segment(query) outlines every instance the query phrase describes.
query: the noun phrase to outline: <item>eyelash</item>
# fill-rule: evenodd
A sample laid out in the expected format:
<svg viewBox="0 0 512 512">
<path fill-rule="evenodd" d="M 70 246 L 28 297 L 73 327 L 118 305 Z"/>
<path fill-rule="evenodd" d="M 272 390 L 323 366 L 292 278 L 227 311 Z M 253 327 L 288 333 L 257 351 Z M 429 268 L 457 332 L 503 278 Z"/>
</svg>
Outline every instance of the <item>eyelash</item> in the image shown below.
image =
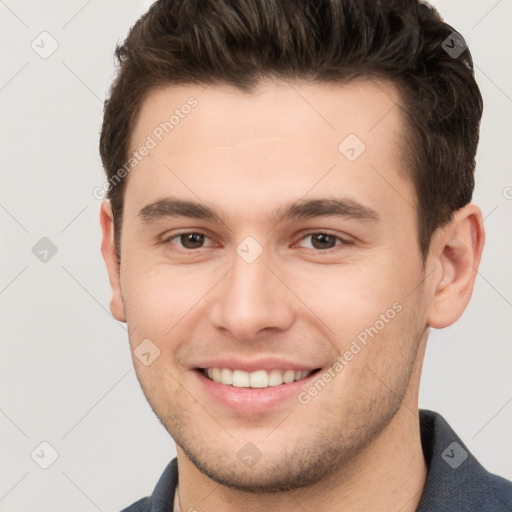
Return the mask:
<svg viewBox="0 0 512 512">
<path fill-rule="evenodd" d="M 331 248 L 322 250 L 313 248 L 313 250 L 323 253 L 329 253 L 337 249 L 336 247 L 349 245 L 353 243 L 353 242 L 342 237 L 334 233 L 327 230 L 322 231 L 313 231 L 303 234 L 299 241 L 301 241 L 310 236 L 315 235 L 327 235 L 333 237 L 342 243 L 340 243 Z M 171 240 L 181 237 L 183 235 L 192 234 L 196 234 L 204 236 L 206 238 L 211 239 L 206 232 L 199 231 L 193 230 L 195 231 L 186 231 L 179 233 L 173 235 L 163 240 L 162 243 L 167 244 L 172 244 Z M 188 249 L 184 248 L 179 250 L 190 253 L 203 249 L 205 247 L 201 247 L 196 249 Z M 177 249 L 171 249 L 175 251 Z"/>
</svg>

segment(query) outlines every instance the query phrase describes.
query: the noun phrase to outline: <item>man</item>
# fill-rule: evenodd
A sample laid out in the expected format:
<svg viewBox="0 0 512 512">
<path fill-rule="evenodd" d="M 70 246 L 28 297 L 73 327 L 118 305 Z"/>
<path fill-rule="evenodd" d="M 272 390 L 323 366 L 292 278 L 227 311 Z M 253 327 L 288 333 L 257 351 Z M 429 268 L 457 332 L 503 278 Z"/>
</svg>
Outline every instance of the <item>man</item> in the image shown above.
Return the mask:
<svg viewBox="0 0 512 512">
<path fill-rule="evenodd" d="M 470 299 L 485 239 L 481 210 L 471 202 L 482 99 L 473 74 L 472 58 L 463 40 L 429 5 L 409 1 L 339 0 L 255 0 L 211 1 L 157 1 L 136 24 L 116 53 L 121 65 L 105 108 L 100 150 L 108 178 L 108 200 L 101 205 L 102 249 L 112 289 L 111 312 L 127 325 L 135 369 L 144 394 L 158 418 L 176 442 L 177 458 L 170 462 L 152 494 L 124 510 L 133 511 L 397 511 L 512 510 L 512 484 L 482 468 L 440 414 L 418 410 L 418 389 L 429 328 L 445 328 L 460 318 Z"/>
</svg>

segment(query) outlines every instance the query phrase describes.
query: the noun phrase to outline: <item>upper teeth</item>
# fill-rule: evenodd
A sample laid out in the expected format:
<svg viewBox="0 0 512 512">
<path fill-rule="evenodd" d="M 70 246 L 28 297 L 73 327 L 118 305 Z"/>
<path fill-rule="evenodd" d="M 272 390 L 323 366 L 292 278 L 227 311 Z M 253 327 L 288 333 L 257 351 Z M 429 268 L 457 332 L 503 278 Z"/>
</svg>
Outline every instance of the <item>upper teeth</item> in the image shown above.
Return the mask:
<svg viewBox="0 0 512 512">
<path fill-rule="evenodd" d="M 284 371 L 277 369 L 269 371 L 263 370 L 259 370 L 252 372 L 248 372 L 240 370 L 232 370 L 228 368 L 208 368 L 206 372 L 209 378 L 216 382 L 237 387 L 241 387 L 264 388 L 270 386 L 276 386 L 285 383 L 290 383 L 304 378 L 310 374 L 313 370 L 288 370 Z"/>
</svg>

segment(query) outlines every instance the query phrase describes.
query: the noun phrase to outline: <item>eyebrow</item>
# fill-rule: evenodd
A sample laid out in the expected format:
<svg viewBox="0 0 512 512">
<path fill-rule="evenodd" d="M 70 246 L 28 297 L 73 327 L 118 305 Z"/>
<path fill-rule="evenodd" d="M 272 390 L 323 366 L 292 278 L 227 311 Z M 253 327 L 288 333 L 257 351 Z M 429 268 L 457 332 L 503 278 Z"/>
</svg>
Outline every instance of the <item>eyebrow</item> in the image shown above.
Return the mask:
<svg viewBox="0 0 512 512">
<path fill-rule="evenodd" d="M 267 218 L 273 225 L 288 220 L 333 216 L 349 218 L 361 221 L 370 221 L 377 222 L 381 220 L 380 215 L 373 209 L 351 199 L 337 199 L 323 198 L 307 200 L 300 199 L 281 206 Z M 138 214 L 139 219 L 145 224 L 149 224 L 165 218 L 170 218 L 179 216 L 216 222 L 226 223 L 216 211 L 205 204 L 198 202 L 169 197 L 158 200 L 143 207 Z"/>
</svg>

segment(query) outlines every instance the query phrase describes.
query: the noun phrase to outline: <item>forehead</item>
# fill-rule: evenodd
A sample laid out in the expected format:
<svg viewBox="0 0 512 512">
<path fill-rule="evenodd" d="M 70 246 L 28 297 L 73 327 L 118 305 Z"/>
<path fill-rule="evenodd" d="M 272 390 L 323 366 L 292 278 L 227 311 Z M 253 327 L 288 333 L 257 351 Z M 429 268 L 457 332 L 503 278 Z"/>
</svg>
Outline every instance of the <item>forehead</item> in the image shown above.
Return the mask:
<svg viewBox="0 0 512 512">
<path fill-rule="evenodd" d="M 342 85 L 299 82 L 261 82 L 255 91 L 249 94 L 227 85 L 188 85 L 162 87 L 150 93 L 142 105 L 131 140 L 131 152 L 141 153 L 141 148 L 148 147 L 143 158 L 138 159 L 127 177 L 126 202 L 140 208 L 151 199 L 170 193 L 197 199 L 211 197 L 216 203 L 245 205 L 246 212 L 260 204 L 283 196 L 300 197 L 312 192 L 322 194 L 339 194 L 356 193 L 374 204 L 387 195 L 390 201 L 401 195 L 411 204 L 413 195 L 410 183 L 405 183 L 402 174 L 404 163 L 400 142 L 403 136 L 404 128 L 399 106 L 400 98 L 394 86 L 386 82 L 361 80 Z"/>
<path fill-rule="evenodd" d="M 358 133 L 362 139 L 368 139 L 372 132 L 385 119 L 385 129 L 398 128 L 401 121 L 398 109 L 393 109 L 400 101 L 399 93 L 392 83 L 385 81 L 356 80 L 345 84 L 336 83 L 264 81 L 259 83 L 253 92 L 247 93 L 227 84 L 203 86 L 195 85 L 165 86 L 152 91 L 143 101 L 131 141 L 132 149 L 136 149 L 137 143 L 141 143 L 146 135 L 156 131 L 155 137 L 158 138 L 158 126 L 170 121 L 171 129 L 164 130 L 163 137 L 172 132 L 172 138 L 178 146 L 183 142 L 195 144 L 179 126 L 184 119 L 188 119 L 186 123 L 201 138 L 200 143 L 204 145 L 212 145 L 224 142 L 227 135 L 231 145 L 249 142 L 248 138 L 279 136 L 294 136 L 306 141 L 320 135 L 335 142 L 346 133 Z"/>
</svg>

